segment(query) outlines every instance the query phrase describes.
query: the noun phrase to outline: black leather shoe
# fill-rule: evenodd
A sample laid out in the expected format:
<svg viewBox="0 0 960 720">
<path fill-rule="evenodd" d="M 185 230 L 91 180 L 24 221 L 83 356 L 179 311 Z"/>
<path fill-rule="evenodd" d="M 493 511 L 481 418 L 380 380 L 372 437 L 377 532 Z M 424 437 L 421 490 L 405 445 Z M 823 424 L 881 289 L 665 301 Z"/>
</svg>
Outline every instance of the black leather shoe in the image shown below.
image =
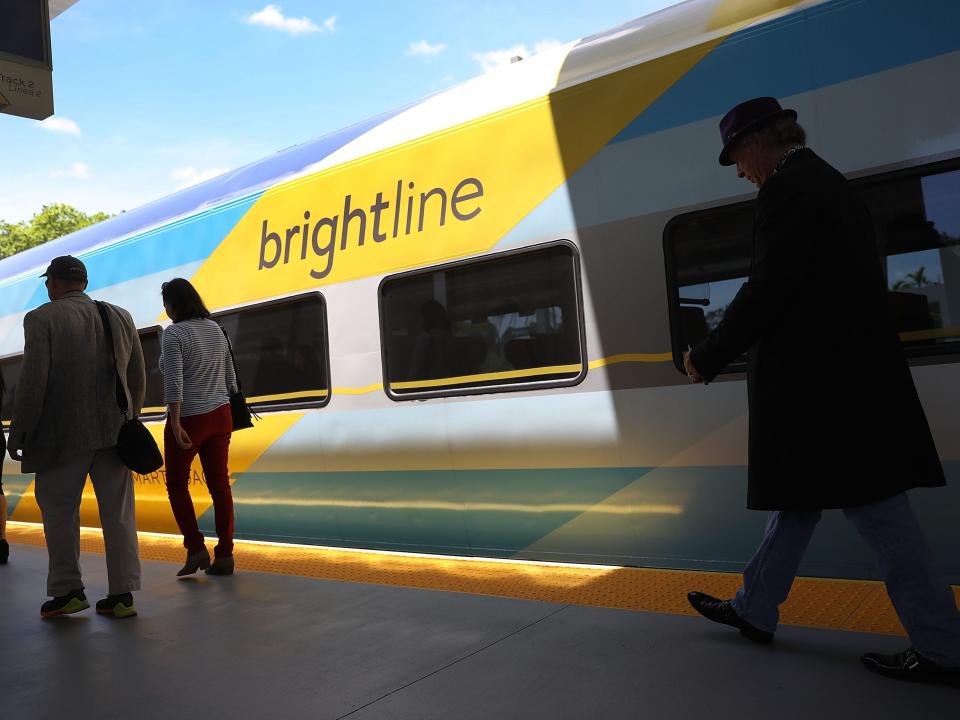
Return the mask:
<svg viewBox="0 0 960 720">
<path fill-rule="evenodd" d="M 697 612 L 712 621 L 738 628 L 742 635 L 759 644 L 768 644 L 773 640 L 774 634 L 756 628 L 739 617 L 728 600 L 721 600 L 700 592 L 689 592 L 687 596 L 690 603 Z"/>
<path fill-rule="evenodd" d="M 870 653 L 863 655 L 860 659 L 867 668 L 873 671 L 886 676 L 909 681 L 943 684 L 960 687 L 960 667 L 949 667 L 941 665 L 921 656 L 914 648 L 910 647 L 905 651 L 891 655 L 885 655 L 877 653 Z"/>
<path fill-rule="evenodd" d="M 0 539 L 0 564 L 7 564 L 9 557 L 9 547 L 8 542 L 4 539 Z"/>
</svg>

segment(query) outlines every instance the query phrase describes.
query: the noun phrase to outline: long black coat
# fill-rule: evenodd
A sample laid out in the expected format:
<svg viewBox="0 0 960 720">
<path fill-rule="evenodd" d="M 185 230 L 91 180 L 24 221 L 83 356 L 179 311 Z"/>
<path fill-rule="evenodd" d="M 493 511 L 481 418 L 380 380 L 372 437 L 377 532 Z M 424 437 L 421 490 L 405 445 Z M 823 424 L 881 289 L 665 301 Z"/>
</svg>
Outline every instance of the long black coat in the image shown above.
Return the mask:
<svg viewBox="0 0 960 720">
<path fill-rule="evenodd" d="M 850 507 L 878 500 L 915 487 L 945 485 L 944 473 L 892 319 L 869 212 L 842 175 L 809 149 L 796 151 L 758 192 L 754 232 L 754 260 L 750 277 L 730 304 L 720 325 L 690 353 L 695 368 L 709 382 L 729 363 L 749 349 L 747 384 L 749 411 L 748 507 L 752 509 L 808 509 Z"/>
</svg>

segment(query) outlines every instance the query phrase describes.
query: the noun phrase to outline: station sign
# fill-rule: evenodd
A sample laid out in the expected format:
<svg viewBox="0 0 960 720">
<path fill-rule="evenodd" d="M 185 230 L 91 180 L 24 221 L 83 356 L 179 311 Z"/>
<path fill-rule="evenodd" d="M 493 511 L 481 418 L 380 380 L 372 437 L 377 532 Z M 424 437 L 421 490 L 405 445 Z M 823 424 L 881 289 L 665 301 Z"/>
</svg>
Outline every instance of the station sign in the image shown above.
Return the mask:
<svg viewBox="0 0 960 720">
<path fill-rule="evenodd" d="M 54 113 L 53 102 L 52 74 L 50 70 L 15 63 L 0 57 L 0 112 L 40 120 L 45 119 Z"/>
<path fill-rule="evenodd" d="M 48 0 L 0 0 L 0 113 L 41 120 L 53 115 L 52 62 L 50 48 L 50 28 Z"/>
</svg>

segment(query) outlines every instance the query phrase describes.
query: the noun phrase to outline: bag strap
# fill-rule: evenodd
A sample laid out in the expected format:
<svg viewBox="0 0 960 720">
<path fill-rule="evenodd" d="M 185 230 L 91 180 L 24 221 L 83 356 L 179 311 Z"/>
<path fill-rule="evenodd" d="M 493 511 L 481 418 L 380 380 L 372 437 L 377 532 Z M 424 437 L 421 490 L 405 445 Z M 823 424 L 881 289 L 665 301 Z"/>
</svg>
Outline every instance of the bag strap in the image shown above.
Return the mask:
<svg viewBox="0 0 960 720">
<path fill-rule="evenodd" d="M 229 336 L 223 326 L 219 326 L 225 337 L 227 342 L 233 368 L 237 385 L 238 392 L 242 392 L 242 384 L 239 375 L 232 348 L 232 344 L 230 340 Z"/>
<path fill-rule="evenodd" d="M 128 409 L 128 404 L 125 391 L 117 367 L 115 348 L 112 331 L 105 304 L 100 301 L 94 301 L 97 307 L 101 320 L 105 336 L 110 347 L 116 384 L 116 397 L 119 408 L 126 419 Z"/>
</svg>

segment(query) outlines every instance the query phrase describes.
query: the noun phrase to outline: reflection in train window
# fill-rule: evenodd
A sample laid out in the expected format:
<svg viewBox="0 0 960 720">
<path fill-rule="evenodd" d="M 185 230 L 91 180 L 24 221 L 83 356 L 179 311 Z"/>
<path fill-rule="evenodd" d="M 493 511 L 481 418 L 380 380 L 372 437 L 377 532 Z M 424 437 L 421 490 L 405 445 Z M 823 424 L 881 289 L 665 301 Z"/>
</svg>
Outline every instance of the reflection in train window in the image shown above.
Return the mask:
<svg viewBox="0 0 960 720">
<path fill-rule="evenodd" d="M 163 377 L 159 366 L 161 330 L 158 326 L 138 330 L 144 359 L 146 375 L 146 391 L 141 415 L 161 415 L 165 413 L 165 409 L 163 401 Z"/>
<path fill-rule="evenodd" d="M 675 360 L 679 362 L 683 350 L 700 342 L 718 325 L 726 309 L 749 275 L 752 253 L 753 204 L 740 204 L 719 209 L 683 216 L 672 221 L 665 231 L 665 253 L 668 269 L 672 269 L 670 286 L 676 293 L 671 304 Z M 725 372 L 743 371 L 745 357 L 725 368 Z"/>
<path fill-rule="evenodd" d="M 563 242 L 391 277 L 382 283 L 380 301 L 386 388 L 391 397 L 404 398 L 467 394 L 576 384 L 585 374 L 577 255 L 570 244 Z"/>
<path fill-rule="evenodd" d="M 319 294 L 312 294 L 214 314 L 213 319 L 226 330 L 232 344 L 238 372 L 248 403 L 260 409 L 323 404 L 329 400 L 327 337 L 324 301 Z"/>
<path fill-rule="evenodd" d="M 952 166 L 942 164 L 855 180 L 854 185 L 872 214 L 893 317 L 906 351 L 912 357 L 960 351 L 960 172 L 953 161 Z M 664 234 L 675 363 L 682 372 L 682 350 L 699 342 L 719 323 L 726 308 L 749 274 L 752 256 L 753 202 L 682 215 L 669 223 Z M 725 372 L 742 371 L 743 361 L 730 365 Z"/>
<path fill-rule="evenodd" d="M 16 355 L 0 360 L 0 375 L 2 375 L 3 387 L 3 395 L 2 406 L 0 406 L 0 418 L 5 425 L 9 425 L 12 416 L 17 384 L 19 379 L 23 355 Z"/>
<path fill-rule="evenodd" d="M 960 169 L 936 172 L 900 174 L 864 185 L 860 192 L 873 216 L 881 251 L 891 307 L 902 340 L 911 355 L 957 351 L 960 347 Z"/>
</svg>

